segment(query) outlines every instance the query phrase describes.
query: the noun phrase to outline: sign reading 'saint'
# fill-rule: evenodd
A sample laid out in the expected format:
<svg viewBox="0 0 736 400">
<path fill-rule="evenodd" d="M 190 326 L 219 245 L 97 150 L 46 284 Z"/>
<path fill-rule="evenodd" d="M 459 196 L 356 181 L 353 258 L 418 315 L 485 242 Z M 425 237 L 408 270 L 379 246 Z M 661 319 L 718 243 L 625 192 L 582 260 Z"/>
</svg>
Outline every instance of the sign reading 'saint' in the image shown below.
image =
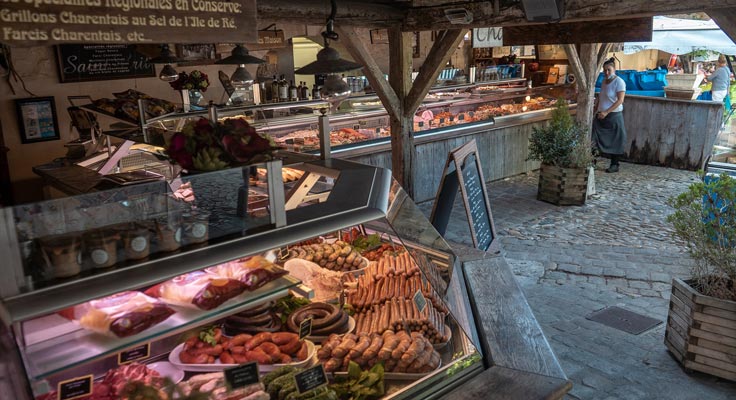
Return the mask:
<svg viewBox="0 0 736 400">
<path fill-rule="evenodd" d="M 231 42 L 239 43 L 257 40 L 256 19 L 256 0 L 240 0 L 236 1 L 220 0 L 0 0 L 0 43 L 24 46 L 71 43 L 174 43 Z"/>
</svg>

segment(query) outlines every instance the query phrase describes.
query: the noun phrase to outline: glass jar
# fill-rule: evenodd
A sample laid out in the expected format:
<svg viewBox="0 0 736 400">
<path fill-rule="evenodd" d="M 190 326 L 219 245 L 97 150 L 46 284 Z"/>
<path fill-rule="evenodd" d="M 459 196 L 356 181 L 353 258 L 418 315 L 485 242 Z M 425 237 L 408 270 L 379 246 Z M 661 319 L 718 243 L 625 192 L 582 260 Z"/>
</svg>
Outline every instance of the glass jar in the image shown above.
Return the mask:
<svg viewBox="0 0 736 400">
<path fill-rule="evenodd" d="M 91 261 L 94 268 L 105 268 L 113 266 L 117 261 L 117 242 L 119 237 L 115 231 L 111 230 L 96 230 L 91 232 L 86 233 L 84 237 L 85 251 Z"/>
<path fill-rule="evenodd" d="M 182 224 L 184 236 L 184 244 L 197 244 L 206 242 L 209 238 L 209 213 L 205 211 L 191 211 L 193 212 L 182 214 Z"/>
<path fill-rule="evenodd" d="M 43 257 L 55 278 L 62 278 L 74 276 L 81 272 L 81 244 L 82 240 L 80 235 L 59 235 L 57 236 L 41 238 L 40 243 Z"/>
<path fill-rule="evenodd" d="M 173 213 L 168 215 L 162 216 L 154 220 L 156 227 L 155 241 L 157 251 L 164 252 L 171 252 L 176 251 L 181 247 L 183 238 L 183 233 L 181 215 L 180 213 Z"/>
<path fill-rule="evenodd" d="M 126 230 L 122 232 L 122 236 L 124 247 L 124 254 L 127 259 L 131 260 L 142 259 L 148 257 L 150 252 L 150 241 L 149 239 L 150 233 L 147 227 L 140 224 L 130 224 Z"/>
</svg>

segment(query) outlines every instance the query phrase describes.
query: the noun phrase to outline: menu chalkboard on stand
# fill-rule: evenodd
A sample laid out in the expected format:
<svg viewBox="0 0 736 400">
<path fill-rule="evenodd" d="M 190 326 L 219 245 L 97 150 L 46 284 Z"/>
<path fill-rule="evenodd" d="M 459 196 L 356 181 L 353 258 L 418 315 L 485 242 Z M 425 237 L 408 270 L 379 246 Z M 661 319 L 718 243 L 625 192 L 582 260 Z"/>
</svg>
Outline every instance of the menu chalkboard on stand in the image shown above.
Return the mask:
<svg viewBox="0 0 736 400">
<path fill-rule="evenodd" d="M 485 251 L 497 251 L 496 233 L 482 171 L 475 139 L 449 152 L 431 216 L 431 222 L 441 235 L 445 234 L 454 202 L 459 188 L 462 196 L 474 246 Z"/>
</svg>

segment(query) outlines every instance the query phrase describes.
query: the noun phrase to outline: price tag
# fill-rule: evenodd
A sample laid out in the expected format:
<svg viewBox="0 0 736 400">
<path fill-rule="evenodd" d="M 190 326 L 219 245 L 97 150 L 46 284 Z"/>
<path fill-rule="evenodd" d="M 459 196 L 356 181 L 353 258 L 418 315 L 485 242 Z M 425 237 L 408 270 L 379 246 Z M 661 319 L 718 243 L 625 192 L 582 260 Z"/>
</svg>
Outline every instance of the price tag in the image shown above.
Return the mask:
<svg viewBox="0 0 736 400">
<path fill-rule="evenodd" d="M 93 375 L 86 375 L 88 376 L 79 377 L 60 382 L 57 387 L 58 396 L 57 400 L 71 400 L 90 395 L 93 389 Z"/>
<path fill-rule="evenodd" d="M 326 385 L 328 382 L 322 363 L 316 366 L 294 375 L 297 390 L 299 395 Z"/>
<path fill-rule="evenodd" d="M 118 353 L 118 365 L 123 365 L 135 361 L 143 359 L 148 358 L 150 354 L 150 345 L 151 344 L 147 343 L 140 346 Z"/>
<path fill-rule="evenodd" d="M 417 291 L 413 296 L 413 300 L 420 314 L 421 313 L 422 313 L 427 304 L 426 298 L 423 295 L 421 290 L 417 290 Z"/>
<path fill-rule="evenodd" d="M 300 323 L 299 332 L 299 340 L 301 340 L 305 338 L 306 337 L 311 335 L 312 327 L 312 319 L 311 317 L 305 320 L 304 320 Z"/>
<path fill-rule="evenodd" d="M 366 120 L 359 120 L 358 122 L 359 126 L 366 126 L 368 125 L 368 121 Z"/>
<path fill-rule="evenodd" d="M 281 260 L 282 261 L 288 259 L 290 256 L 290 251 L 288 247 L 284 248 L 280 248 L 278 256 L 280 261 Z"/>
<path fill-rule="evenodd" d="M 444 124 L 445 120 L 444 116 L 443 118 L 442 116 L 440 119 L 439 117 L 439 122 L 440 124 Z"/>
<path fill-rule="evenodd" d="M 258 383 L 260 379 L 259 369 L 257 362 L 252 362 L 224 370 L 225 379 L 228 390 L 231 390 L 247 386 Z"/>
<path fill-rule="evenodd" d="M 358 130 L 361 128 L 361 125 L 357 124 L 354 124 L 353 127 L 353 129 L 357 131 Z"/>
<path fill-rule="evenodd" d="M 473 111 L 469 111 L 471 112 L 468 112 L 468 114 L 471 118 L 474 117 L 475 113 Z"/>
<path fill-rule="evenodd" d="M 463 121 L 465 118 L 464 114 L 460 114 L 458 117 L 458 120 Z"/>
</svg>

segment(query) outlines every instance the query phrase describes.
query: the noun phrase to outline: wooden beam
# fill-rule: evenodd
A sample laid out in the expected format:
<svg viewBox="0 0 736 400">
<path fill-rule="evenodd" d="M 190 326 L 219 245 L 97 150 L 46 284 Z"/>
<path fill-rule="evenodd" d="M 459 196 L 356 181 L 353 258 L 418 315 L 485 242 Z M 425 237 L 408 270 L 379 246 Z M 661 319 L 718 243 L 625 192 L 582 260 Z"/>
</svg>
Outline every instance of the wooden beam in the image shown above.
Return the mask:
<svg viewBox="0 0 736 400">
<path fill-rule="evenodd" d="M 577 79 L 577 83 L 578 87 L 587 87 L 587 83 L 586 79 L 585 72 L 582 65 L 581 60 L 576 47 L 574 44 L 564 44 L 563 46 L 567 55 L 569 65 Z"/>
<path fill-rule="evenodd" d="M 454 52 L 466 33 L 466 29 L 450 29 L 445 31 L 441 38 L 435 41 L 424 62 L 404 103 L 404 109 L 405 115 L 413 115 L 423 101 L 432 85 L 436 82 L 437 78 Z"/>
<path fill-rule="evenodd" d="M 697 12 L 708 10 L 736 7 L 736 0 L 664 1 L 620 0 L 614 2 L 610 0 L 566 0 L 565 5 L 565 12 L 561 22 L 574 22 L 647 17 L 658 15 L 675 14 Z M 519 3 L 506 7 L 502 7 L 498 13 L 494 13 L 492 2 L 474 2 L 458 3 L 451 0 L 447 0 L 441 4 L 425 7 L 415 7 L 408 10 L 406 20 L 401 29 L 408 31 L 438 30 L 458 28 L 458 25 L 450 24 L 444 14 L 444 10 L 448 8 L 464 8 L 473 13 L 473 20 L 470 24 L 462 25 L 463 28 L 484 27 L 498 27 L 533 24 L 527 21 Z"/>
<path fill-rule="evenodd" d="M 597 64 L 599 68 L 606 60 L 608 54 L 610 53 L 613 46 L 613 43 L 603 43 L 599 49 L 598 48 Z"/>
<path fill-rule="evenodd" d="M 301 0 L 297 2 L 290 0 L 257 1 L 257 14 L 259 19 L 270 19 L 282 22 L 292 22 L 302 24 L 311 24 L 324 25 L 331 11 L 330 1 L 324 0 Z M 382 27 L 395 26 L 403 21 L 405 17 L 405 11 L 397 7 L 368 1 L 350 1 L 340 0 L 338 4 L 335 25 L 375 27 Z"/>
<path fill-rule="evenodd" d="M 613 20 L 536 25 L 511 26 L 503 28 L 503 46 L 518 45 L 533 45 L 577 43 L 637 42 L 648 42 L 652 40 L 652 32 L 653 22 L 651 17 Z"/>
<path fill-rule="evenodd" d="M 392 87 L 384 78 L 383 73 L 370 53 L 366 48 L 357 33 L 354 27 L 342 27 L 337 29 L 340 36 L 341 40 L 353 58 L 364 66 L 363 70 L 371 86 L 375 91 L 385 108 L 392 117 L 398 117 L 401 113 L 400 101 Z"/>
<path fill-rule="evenodd" d="M 412 51 L 413 33 L 402 32 L 399 27 L 389 28 L 389 53 L 390 67 L 389 82 L 398 97 L 401 111 L 391 118 L 392 175 L 402 186 L 409 196 L 414 196 L 413 166 L 415 149 L 413 135 L 413 117 L 412 113 L 407 114 L 404 108 L 405 100 L 412 86 L 411 74 L 412 70 Z"/>
<path fill-rule="evenodd" d="M 720 9 L 706 10 L 706 12 L 732 41 L 736 42 L 736 7 L 729 8 L 724 8 Z"/>
</svg>

